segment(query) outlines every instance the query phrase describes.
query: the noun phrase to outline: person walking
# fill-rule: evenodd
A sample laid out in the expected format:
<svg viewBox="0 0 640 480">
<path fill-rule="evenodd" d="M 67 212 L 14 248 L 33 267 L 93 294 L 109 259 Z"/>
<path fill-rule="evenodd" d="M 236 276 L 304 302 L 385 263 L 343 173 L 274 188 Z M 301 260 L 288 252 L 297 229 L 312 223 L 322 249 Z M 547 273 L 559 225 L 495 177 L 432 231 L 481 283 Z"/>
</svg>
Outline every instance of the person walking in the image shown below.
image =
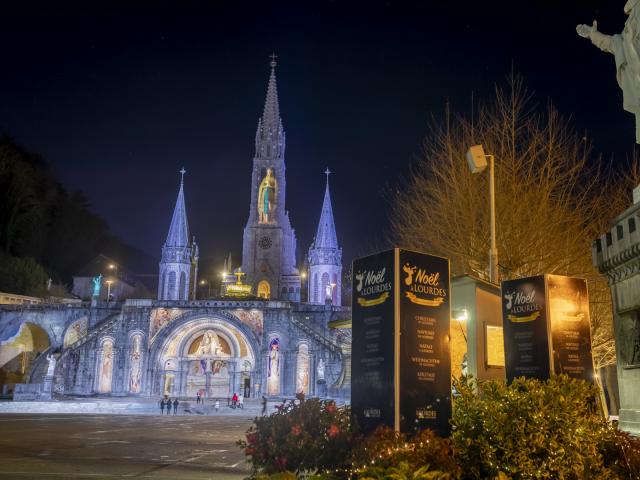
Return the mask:
<svg viewBox="0 0 640 480">
<path fill-rule="evenodd" d="M 174 414 L 174 415 L 177 414 L 178 407 L 179 403 L 178 398 L 175 398 L 173 402 Z"/>
<path fill-rule="evenodd" d="M 171 408 L 172 402 L 170 398 L 167 398 L 166 401 L 166 413 L 168 416 L 171 412 Z"/>
<path fill-rule="evenodd" d="M 165 402 L 164 398 L 162 398 L 160 403 L 161 415 L 163 415 L 164 414 Z"/>
<path fill-rule="evenodd" d="M 220 403 L 219 399 L 216 399 L 215 402 L 215 410 L 217 414 L 218 412 L 220 407 Z"/>
<path fill-rule="evenodd" d="M 262 415 L 264 415 L 266 414 L 267 406 L 267 400 L 265 396 L 263 394 L 262 399 Z"/>
<path fill-rule="evenodd" d="M 238 395 L 234 392 L 232 399 L 232 408 L 234 408 L 235 410 L 238 400 Z"/>
<path fill-rule="evenodd" d="M 197 392 L 196 403 L 199 404 L 200 404 L 201 397 L 200 396 L 200 391 Z"/>
<path fill-rule="evenodd" d="M 239 395 L 238 402 L 238 408 L 243 409 L 244 407 L 244 396 L 242 393 Z"/>
</svg>

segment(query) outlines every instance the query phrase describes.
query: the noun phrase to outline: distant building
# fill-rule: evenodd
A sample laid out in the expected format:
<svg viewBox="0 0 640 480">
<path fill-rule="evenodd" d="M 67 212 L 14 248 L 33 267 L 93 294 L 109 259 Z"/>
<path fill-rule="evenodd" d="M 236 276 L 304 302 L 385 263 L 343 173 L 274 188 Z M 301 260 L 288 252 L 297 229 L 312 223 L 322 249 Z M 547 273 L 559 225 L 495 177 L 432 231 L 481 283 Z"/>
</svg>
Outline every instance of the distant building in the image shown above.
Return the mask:
<svg viewBox="0 0 640 480">
<path fill-rule="evenodd" d="M 0 382 L 42 382 L 49 352 L 60 352 L 55 373 L 55 391 L 61 395 L 129 395 L 225 398 L 236 393 L 249 397 L 291 398 L 298 392 L 321 397 L 346 398 L 350 395 L 350 330 L 329 327 L 330 322 L 345 322 L 350 316 L 350 309 L 340 306 L 341 260 L 327 185 L 316 238 L 310 252 L 312 273 L 319 273 L 317 288 L 326 291 L 327 285 L 335 283 L 329 303 L 319 294 L 313 304 L 301 302 L 301 276 L 296 261 L 296 237 L 285 207 L 285 135 L 279 110 L 275 71 L 276 63 L 272 61 L 264 110 L 258 124 L 252 169 L 250 210 L 243 237 L 243 256 L 240 268 L 233 268 L 229 257 L 222 280 L 222 296 L 195 301 L 199 253 L 188 227 L 183 170 L 177 199 L 160 259 L 157 299 L 134 299 L 135 281 L 111 259 L 101 255 L 74 279 L 74 294 L 89 299 L 93 293 L 92 277 L 103 274 L 100 300 L 106 299 L 105 281 L 111 281 L 111 291 L 117 300 L 128 298 L 125 303 L 99 301 L 62 309 L 38 305 L 20 312 L 10 308 L 0 309 Z M 21 337 L 38 338 L 38 342 L 18 341 Z"/>
<path fill-rule="evenodd" d="M 119 301 L 134 297 L 143 284 L 115 260 L 103 254 L 99 254 L 73 277 L 73 283 L 72 294 L 81 299 L 88 300 L 92 298 L 93 290 L 93 284 L 92 280 L 95 276 L 102 275 L 102 281 L 103 287 L 100 292 L 99 300 L 107 300 L 107 294 L 111 293 L 111 300 Z M 109 289 L 107 282 L 111 282 Z"/>
</svg>

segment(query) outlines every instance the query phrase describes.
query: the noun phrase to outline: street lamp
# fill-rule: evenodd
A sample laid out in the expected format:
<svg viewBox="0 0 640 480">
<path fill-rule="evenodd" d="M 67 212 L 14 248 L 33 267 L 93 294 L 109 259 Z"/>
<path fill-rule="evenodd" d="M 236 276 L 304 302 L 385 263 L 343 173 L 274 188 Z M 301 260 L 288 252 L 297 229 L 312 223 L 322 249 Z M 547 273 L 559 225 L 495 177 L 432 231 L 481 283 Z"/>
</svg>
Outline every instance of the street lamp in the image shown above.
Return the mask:
<svg viewBox="0 0 640 480">
<path fill-rule="evenodd" d="M 303 300 L 303 295 L 305 298 L 305 300 L 308 300 L 308 295 L 306 283 L 307 276 L 307 272 L 306 271 L 302 271 L 300 275 L 301 279 L 301 291 L 299 301 L 302 302 Z"/>
<path fill-rule="evenodd" d="M 118 278 L 118 268 L 117 264 L 114 264 L 112 263 L 108 265 L 108 269 L 111 270 L 115 270 L 115 277 Z"/>
<path fill-rule="evenodd" d="M 105 284 L 106 283 L 108 287 L 107 294 L 107 304 L 109 303 L 111 295 L 111 285 L 114 283 L 113 280 L 106 280 Z"/>
<path fill-rule="evenodd" d="M 210 288 L 211 290 L 211 285 L 209 281 L 202 279 L 204 280 L 200 280 L 200 282 L 199 282 L 201 286 L 207 285 L 208 289 L 208 294 L 207 298 L 209 298 L 211 297 Z"/>
<path fill-rule="evenodd" d="M 494 155 L 486 155 L 482 145 L 476 145 L 470 147 L 466 155 L 467 162 L 472 173 L 482 173 L 486 168 L 488 158 L 489 170 L 490 224 L 491 232 L 491 244 L 489 254 L 489 269 L 490 281 L 495 284 L 499 283 L 498 274 L 498 253 L 496 243 L 495 204 L 495 192 Z"/>
</svg>

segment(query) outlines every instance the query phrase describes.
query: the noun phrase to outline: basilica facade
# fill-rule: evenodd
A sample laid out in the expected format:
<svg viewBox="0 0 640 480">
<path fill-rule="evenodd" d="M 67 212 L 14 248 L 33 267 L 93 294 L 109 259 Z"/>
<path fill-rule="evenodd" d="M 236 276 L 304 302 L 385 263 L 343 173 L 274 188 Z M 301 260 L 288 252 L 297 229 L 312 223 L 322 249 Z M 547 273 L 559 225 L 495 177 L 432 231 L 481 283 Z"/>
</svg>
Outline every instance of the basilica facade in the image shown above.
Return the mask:
<svg viewBox="0 0 640 480">
<path fill-rule="evenodd" d="M 123 302 L 100 302 L 101 278 L 96 281 L 93 301 L 63 305 L 6 306 L 0 309 L 0 383 L 5 393 L 15 392 L 16 396 L 39 398 L 51 386 L 52 393 L 62 398 L 70 396 L 156 396 L 222 398 L 238 393 L 248 397 L 284 398 L 300 392 L 313 396 L 348 398 L 350 391 L 350 330 L 330 328 L 330 322 L 349 319 L 350 309 L 340 306 L 341 258 L 333 217 L 328 179 L 315 240 L 308 252 L 308 296 L 302 292 L 302 270 L 296 262 L 297 239 L 285 206 L 285 134 L 279 109 L 275 64 L 272 60 L 264 110 L 258 122 L 251 176 L 251 205 L 243 236 L 242 263 L 223 280 L 224 295 L 196 300 L 199 248 L 189 230 L 185 197 L 184 168 L 159 267 L 157 299 L 128 299 Z"/>
</svg>

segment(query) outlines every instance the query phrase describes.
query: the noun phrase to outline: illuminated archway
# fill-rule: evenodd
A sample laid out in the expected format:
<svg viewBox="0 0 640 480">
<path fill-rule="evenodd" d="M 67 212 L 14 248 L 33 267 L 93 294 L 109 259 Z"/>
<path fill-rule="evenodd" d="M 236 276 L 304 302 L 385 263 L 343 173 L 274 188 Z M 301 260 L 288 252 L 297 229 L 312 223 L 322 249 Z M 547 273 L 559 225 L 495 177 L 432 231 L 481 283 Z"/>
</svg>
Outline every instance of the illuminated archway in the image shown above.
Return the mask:
<svg viewBox="0 0 640 480">
<path fill-rule="evenodd" d="M 169 396 L 179 396 L 195 397 L 199 394 L 205 398 L 221 398 L 250 389 L 255 381 L 259 383 L 259 377 L 256 371 L 255 340 L 249 331 L 232 319 L 215 316 L 196 316 L 165 332 L 164 338 L 159 341 L 152 354 L 154 358 L 153 389 Z"/>
<path fill-rule="evenodd" d="M 45 330 L 37 324 L 26 322 L 18 327 L 15 331 L 11 332 L 4 338 L 0 340 L 0 385 L 12 385 L 18 383 L 23 383 L 28 380 L 28 376 L 34 364 L 34 360 L 41 354 L 50 347 L 50 341 L 49 336 Z"/>
<path fill-rule="evenodd" d="M 257 289 L 257 296 L 260 298 L 266 299 L 270 299 L 270 289 L 271 291 L 270 284 L 265 280 L 263 280 L 259 282 Z"/>
</svg>

